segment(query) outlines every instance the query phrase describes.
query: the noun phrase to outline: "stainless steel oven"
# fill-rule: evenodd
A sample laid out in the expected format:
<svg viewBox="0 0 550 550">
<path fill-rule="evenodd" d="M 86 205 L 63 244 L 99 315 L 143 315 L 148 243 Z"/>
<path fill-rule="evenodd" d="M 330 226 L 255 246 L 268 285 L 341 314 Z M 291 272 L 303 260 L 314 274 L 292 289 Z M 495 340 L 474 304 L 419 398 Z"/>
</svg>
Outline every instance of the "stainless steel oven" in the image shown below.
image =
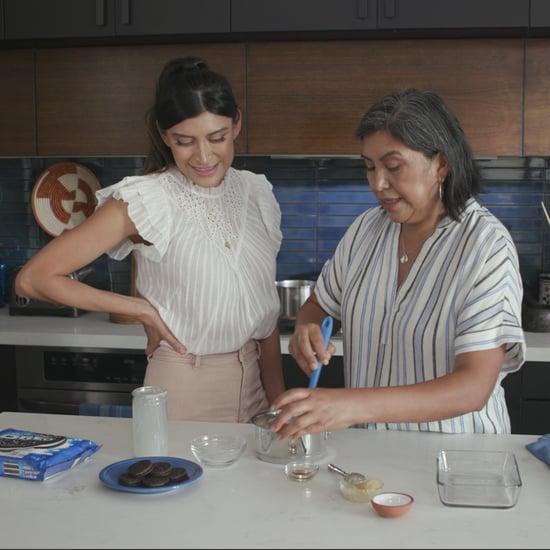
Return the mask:
<svg viewBox="0 0 550 550">
<path fill-rule="evenodd" d="M 19 411 L 70 414 L 79 414 L 103 416 L 131 416 L 131 390 L 142 385 L 147 361 L 145 354 L 138 350 L 28 346 L 16 346 L 16 357 L 17 406 Z"/>
<path fill-rule="evenodd" d="M 135 388 L 143 385 L 147 359 L 143 351 L 136 350 L 60 347 L 26 346 L 15 346 L 17 400 L 18 411 L 69 414 L 78 414 L 104 416 L 131 416 L 131 391 Z M 334 355 L 329 368 L 323 368 L 319 382 L 319 387 L 340 387 L 344 386 L 342 358 Z M 308 379 L 289 354 L 282 355 L 286 388 L 307 386 Z"/>
</svg>

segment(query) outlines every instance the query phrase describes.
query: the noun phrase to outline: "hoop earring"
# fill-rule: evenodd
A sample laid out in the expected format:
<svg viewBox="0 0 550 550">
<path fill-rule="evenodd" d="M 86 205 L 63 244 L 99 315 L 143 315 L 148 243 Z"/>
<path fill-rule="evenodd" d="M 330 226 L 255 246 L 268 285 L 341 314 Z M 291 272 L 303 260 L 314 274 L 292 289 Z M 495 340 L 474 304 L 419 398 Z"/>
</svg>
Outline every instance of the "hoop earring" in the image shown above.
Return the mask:
<svg viewBox="0 0 550 550">
<path fill-rule="evenodd" d="M 443 193 L 442 184 L 440 184 L 439 187 L 439 197 L 440 201 L 443 201 Z"/>
</svg>

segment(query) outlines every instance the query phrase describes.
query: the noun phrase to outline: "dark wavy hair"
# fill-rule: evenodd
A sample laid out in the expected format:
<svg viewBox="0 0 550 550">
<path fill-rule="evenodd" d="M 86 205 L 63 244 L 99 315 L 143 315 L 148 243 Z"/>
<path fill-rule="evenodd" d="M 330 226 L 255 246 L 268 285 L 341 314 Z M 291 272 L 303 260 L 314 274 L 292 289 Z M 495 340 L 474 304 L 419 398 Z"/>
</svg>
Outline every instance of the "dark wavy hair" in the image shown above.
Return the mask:
<svg viewBox="0 0 550 550">
<path fill-rule="evenodd" d="M 161 71 L 157 84 L 153 106 L 146 113 L 147 126 L 149 141 L 149 151 L 141 173 L 145 174 L 165 169 L 175 164 L 171 150 L 164 143 L 159 132 L 170 128 L 186 119 L 197 116 L 206 111 L 214 114 L 231 118 L 234 123 L 238 121 L 240 115 L 238 107 L 231 85 L 224 76 L 211 70 L 205 60 L 195 57 L 187 56 L 169 61 Z"/>
<path fill-rule="evenodd" d="M 407 88 L 388 94 L 370 108 L 362 118 L 356 132 L 356 136 L 361 139 L 379 130 L 383 130 L 409 147 L 424 154 L 431 159 L 439 152 L 447 160 L 449 169 L 447 176 L 442 185 L 442 199 L 448 215 L 454 220 L 458 220 L 467 200 L 481 192 L 481 180 L 480 171 L 469 144 L 458 120 L 440 96 L 433 92 Z"/>
</svg>

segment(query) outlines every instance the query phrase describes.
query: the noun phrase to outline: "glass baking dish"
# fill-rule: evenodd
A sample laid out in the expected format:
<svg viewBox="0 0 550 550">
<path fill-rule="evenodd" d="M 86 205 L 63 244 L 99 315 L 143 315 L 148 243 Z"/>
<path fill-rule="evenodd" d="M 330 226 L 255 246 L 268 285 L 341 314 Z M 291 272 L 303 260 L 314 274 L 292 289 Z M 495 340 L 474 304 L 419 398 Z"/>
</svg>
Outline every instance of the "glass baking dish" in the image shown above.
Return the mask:
<svg viewBox="0 0 550 550">
<path fill-rule="evenodd" d="M 497 451 L 449 450 L 440 450 L 437 459 L 437 485 L 441 502 L 447 506 L 489 508 L 511 508 L 517 503 L 522 484 L 519 470 L 515 455 L 509 452 Z"/>
</svg>

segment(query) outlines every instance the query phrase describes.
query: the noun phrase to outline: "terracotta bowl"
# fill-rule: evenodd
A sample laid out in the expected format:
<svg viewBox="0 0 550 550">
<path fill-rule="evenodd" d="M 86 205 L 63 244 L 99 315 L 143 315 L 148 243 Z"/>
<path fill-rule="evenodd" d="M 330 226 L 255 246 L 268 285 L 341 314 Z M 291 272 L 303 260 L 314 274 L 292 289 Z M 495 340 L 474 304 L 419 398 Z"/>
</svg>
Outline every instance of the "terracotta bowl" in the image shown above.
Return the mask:
<svg viewBox="0 0 550 550">
<path fill-rule="evenodd" d="M 380 516 L 392 518 L 401 516 L 407 513 L 413 505 L 414 500 L 412 496 L 404 493 L 390 492 L 382 492 L 372 497 L 371 502 L 372 505 L 375 510 Z"/>
</svg>

